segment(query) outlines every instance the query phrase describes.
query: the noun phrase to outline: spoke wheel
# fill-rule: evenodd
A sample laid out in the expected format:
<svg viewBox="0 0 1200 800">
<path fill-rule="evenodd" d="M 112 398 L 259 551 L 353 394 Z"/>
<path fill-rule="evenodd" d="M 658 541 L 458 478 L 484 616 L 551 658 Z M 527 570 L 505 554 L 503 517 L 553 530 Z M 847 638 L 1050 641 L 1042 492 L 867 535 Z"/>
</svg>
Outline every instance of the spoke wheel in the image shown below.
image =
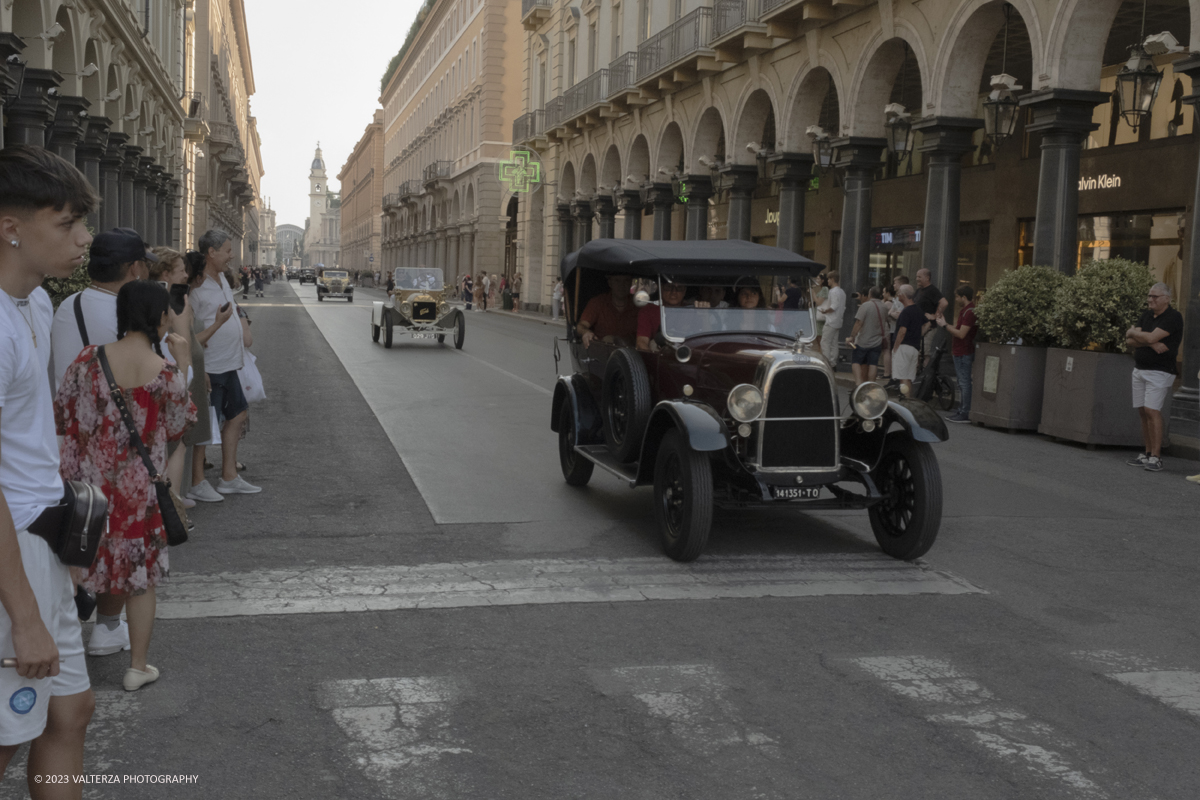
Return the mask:
<svg viewBox="0 0 1200 800">
<path fill-rule="evenodd" d="M 565 397 L 559 417 L 559 446 L 560 462 L 565 481 L 568 485 L 580 487 L 587 485 L 592 475 L 595 466 L 592 462 L 576 453 L 574 449 L 576 444 L 575 421 L 570 400 Z"/>
<path fill-rule="evenodd" d="M 393 323 L 389 315 L 385 313 L 384 320 L 384 344 L 385 348 L 391 348 L 393 343 Z"/>
<path fill-rule="evenodd" d="M 462 350 L 465 340 L 465 317 L 460 311 L 456 316 L 454 340 L 455 349 Z"/>
<path fill-rule="evenodd" d="M 713 502 L 712 491 L 712 469 L 707 455 L 693 450 L 678 431 L 672 430 L 666 433 L 660 445 L 655 467 L 654 486 L 654 512 L 664 550 L 673 559 L 683 562 L 693 561 L 703 552 L 711 527 Z"/>
<path fill-rule="evenodd" d="M 649 377 L 640 355 L 628 347 L 613 351 L 606 366 L 602 390 L 602 417 L 606 442 L 615 456 L 622 462 L 629 462 L 636 459 L 641 449 L 643 437 L 651 409 L 651 395 Z"/>
<path fill-rule="evenodd" d="M 936 379 L 934 385 L 934 396 L 932 401 L 936 408 L 945 411 L 949 411 L 954 407 L 955 401 L 955 385 L 947 376 L 939 375 Z"/>
<path fill-rule="evenodd" d="M 879 465 L 871 475 L 884 499 L 870 508 L 869 515 L 876 539 L 882 550 L 894 558 L 910 560 L 923 556 L 932 546 L 939 531 L 942 511 L 942 491 L 940 471 L 931 447 L 925 443 L 917 442 L 904 435 L 892 435 L 888 439 Z"/>
<path fill-rule="evenodd" d="M 371 336 L 373 342 L 378 342 L 380 338 L 381 331 L 380 326 L 372 324 L 371 327 Z"/>
</svg>

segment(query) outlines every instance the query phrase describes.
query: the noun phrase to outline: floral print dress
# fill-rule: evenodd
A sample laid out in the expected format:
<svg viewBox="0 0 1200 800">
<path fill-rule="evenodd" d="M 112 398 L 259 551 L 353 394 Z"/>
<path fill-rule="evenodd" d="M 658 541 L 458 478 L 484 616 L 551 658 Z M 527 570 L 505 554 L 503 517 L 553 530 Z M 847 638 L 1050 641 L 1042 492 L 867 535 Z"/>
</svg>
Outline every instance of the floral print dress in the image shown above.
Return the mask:
<svg viewBox="0 0 1200 800">
<path fill-rule="evenodd" d="M 88 482 L 100 487 L 109 501 L 109 524 L 84 585 L 93 592 L 136 596 L 159 584 L 170 573 L 165 533 L 154 486 L 113 400 L 97 356 L 98 346 L 86 347 L 66 372 L 54 401 L 57 433 L 64 438 L 61 450 L 61 473 L 64 479 Z M 167 442 L 178 440 L 197 419 L 197 410 L 189 395 L 186 376 L 168 362 L 156 378 L 145 386 L 123 390 L 127 405 L 155 468 L 165 473 Z"/>
</svg>

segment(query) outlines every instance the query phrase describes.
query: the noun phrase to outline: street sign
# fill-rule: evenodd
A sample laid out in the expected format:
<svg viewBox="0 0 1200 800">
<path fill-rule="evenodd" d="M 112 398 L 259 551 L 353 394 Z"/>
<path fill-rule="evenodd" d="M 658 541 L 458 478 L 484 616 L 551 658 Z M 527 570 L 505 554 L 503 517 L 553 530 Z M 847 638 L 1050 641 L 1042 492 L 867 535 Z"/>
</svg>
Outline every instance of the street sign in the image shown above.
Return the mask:
<svg viewBox="0 0 1200 800">
<path fill-rule="evenodd" d="M 373 255 L 370 255 L 368 259 L 368 261 L 373 263 L 374 261 L 375 260 Z"/>
</svg>

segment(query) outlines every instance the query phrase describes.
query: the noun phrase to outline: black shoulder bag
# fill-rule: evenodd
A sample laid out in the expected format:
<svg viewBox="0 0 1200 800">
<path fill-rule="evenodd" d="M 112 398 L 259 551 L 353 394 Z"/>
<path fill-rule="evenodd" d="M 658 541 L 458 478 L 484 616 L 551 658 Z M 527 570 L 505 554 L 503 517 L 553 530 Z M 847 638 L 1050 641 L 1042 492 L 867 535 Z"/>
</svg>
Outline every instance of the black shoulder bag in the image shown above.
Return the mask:
<svg viewBox="0 0 1200 800">
<path fill-rule="evenodd" d="M 76 295 L 73 305 L 74 314 L 83 345 L 86 347 L 90 345 L 89 338 L 81 306 L 82 292 Z"/>
<path fill-rule="evenodd" d="M 129 432 L 130 441 L 137 449 L 150 477 L 155 486 L 159 506 L 166 534 L 166 538 L 168 546 L 179 546 L 188 540 L 186 511 L 177 497 L 171 490 L 171 482 L 156 470 L 145 447 L 132 417 L 126 405 L 122 390 L 117 386 L 105 353 L 105 349 L 102 345 L 98 350 L 98 358 L 108 384 L 111 398 L 116 405 Z"/>
</svg>

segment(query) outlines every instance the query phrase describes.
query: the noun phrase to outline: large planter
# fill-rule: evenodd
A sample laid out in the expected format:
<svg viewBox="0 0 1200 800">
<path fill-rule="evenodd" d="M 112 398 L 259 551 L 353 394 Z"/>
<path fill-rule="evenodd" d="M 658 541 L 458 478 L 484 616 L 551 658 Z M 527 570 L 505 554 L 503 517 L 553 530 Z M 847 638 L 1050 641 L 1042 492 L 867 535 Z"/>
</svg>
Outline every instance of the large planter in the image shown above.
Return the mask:
<svg viewBox="0 0 1200 800">
<path fill-rule="evenodd" d="M 1047 347 L 978 343 L 973 367 L 971 420 L 988 426 L 1017 430 L 1037 430 L 1041 420 L 1043 403 L 1043 383 L 1046 372 Z"/>
<path fill-rule="evenodd" d="M 1132 406 L 1132 374 L 1134 363 L 1132 355 L 1049 348 L 1046 357 L 1042 414 L 1038 431 L 1046 435 L 1090 445 L 1106 445 L 1140 447 L 1144 446 L 1139 413 Z M 1162 411 L 1164 419 L 1163 446 L 1169 443 L 1170 399 L 1169 395 Z"/>
</svg>

